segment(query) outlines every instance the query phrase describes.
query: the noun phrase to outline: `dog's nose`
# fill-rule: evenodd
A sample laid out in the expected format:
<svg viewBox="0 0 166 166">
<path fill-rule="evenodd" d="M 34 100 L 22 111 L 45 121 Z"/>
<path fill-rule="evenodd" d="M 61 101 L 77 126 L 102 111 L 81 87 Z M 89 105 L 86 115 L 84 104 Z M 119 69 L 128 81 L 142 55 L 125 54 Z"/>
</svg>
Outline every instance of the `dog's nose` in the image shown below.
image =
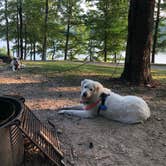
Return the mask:
<svg viewBox="0 0 166 166">
<path fill-rule="evenodd" d="M 87 92 L 84 92 L 83 95 L 83 97 L 87 97 Z"/>
</svg>

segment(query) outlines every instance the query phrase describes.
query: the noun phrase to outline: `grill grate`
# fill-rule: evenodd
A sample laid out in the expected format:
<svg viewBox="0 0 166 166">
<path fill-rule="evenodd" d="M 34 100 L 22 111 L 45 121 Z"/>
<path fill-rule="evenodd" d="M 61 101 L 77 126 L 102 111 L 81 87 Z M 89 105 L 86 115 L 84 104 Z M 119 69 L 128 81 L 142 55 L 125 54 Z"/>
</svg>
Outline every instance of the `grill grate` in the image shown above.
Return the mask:
<svg viewBox="0 0 166 166">
<path fill-rule="evenodd" d="M 21 134 L 21 132 L 17 126 L 16 125 L 12 125 L 12 127 L 11 125 L 9 129 L 10 135 L 11 151 L 12 157 L 12 161 L 13 165 L 18 165 L 15 163 L 20 163 L 22 162 L 22 158 L 21 157 L 17 157 L 24 153 L 24 147 L 19 145 L 23 145 L 23 138 Z M 20 160 L 19 162 L 17 161 Z"/>
<path fill-rule="evenodd" d="M 60 145 L 58 139 L 51 130 L 50 130 L 43 124 L 41 122 L 28 107 L 24 105 L 25 107 L 24 112 L 23 110 L 22 116 L 20 120 L 22 122 L 18 126 L 23 133 L 48 157 L 56 166 L 63 166 L 64 164 L 62 162 L 63 155 L 61 151 Z"/>
</svg>

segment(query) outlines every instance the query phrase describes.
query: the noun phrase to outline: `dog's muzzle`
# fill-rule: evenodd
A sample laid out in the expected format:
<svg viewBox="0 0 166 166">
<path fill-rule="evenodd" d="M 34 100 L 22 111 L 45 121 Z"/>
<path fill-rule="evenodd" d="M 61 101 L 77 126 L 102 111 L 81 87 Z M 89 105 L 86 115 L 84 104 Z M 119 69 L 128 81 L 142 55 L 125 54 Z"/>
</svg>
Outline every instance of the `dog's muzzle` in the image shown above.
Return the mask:
<svg viewBox="0 0 166 166">
<path fill-rule="evenodd" d="M 88 94 L 86 93 L 88 92 L 84 92 L 82 96 L 85 98 L 86 98 Z"/>
</svg>

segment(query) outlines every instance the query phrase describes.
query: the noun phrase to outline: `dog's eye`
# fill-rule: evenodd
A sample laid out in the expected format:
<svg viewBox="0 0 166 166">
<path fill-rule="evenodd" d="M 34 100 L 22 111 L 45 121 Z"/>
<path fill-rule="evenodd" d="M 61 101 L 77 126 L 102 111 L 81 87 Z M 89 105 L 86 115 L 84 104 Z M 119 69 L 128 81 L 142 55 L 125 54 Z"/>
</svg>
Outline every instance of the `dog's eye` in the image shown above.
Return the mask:
<svg viewBox="0 0 166 166">
<path fill-rule="evenodd" d="M 93 91 L 92 87 L 91 89 L 90 87 L 90 91 Z"/>
<path fill-rule="evenodd" d="M 85 90 L 87 87 L 88 86 L 84 86 Z"/>
</svg>

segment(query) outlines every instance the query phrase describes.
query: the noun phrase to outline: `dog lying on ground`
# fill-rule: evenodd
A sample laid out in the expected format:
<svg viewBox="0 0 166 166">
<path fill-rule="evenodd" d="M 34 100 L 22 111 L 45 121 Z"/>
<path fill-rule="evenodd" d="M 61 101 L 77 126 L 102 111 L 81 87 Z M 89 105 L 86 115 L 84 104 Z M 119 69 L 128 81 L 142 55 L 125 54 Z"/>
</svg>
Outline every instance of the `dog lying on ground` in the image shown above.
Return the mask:
<svg viewBox="0 0 166 166">
<path fill-rule="evenodd" d="M 147 104 L 142 98 L 135 96 L 122 96 L 113 92 L 109 89 L 105 88 L 102 84 L 96 81 L 86 79 L 81 82 L 81 96 L 80 94 L 81 102 L 83 104 L 76 106 L 63 108 L 63 109 L 59 111 L 59 114 L 67 114 L 77 116 L 84 118 L 91 118 L 100 115 L 106 118 L 120 122 L 132 124 L 142 122 L 150 117 L 150 110 Z"/>
</svg>

